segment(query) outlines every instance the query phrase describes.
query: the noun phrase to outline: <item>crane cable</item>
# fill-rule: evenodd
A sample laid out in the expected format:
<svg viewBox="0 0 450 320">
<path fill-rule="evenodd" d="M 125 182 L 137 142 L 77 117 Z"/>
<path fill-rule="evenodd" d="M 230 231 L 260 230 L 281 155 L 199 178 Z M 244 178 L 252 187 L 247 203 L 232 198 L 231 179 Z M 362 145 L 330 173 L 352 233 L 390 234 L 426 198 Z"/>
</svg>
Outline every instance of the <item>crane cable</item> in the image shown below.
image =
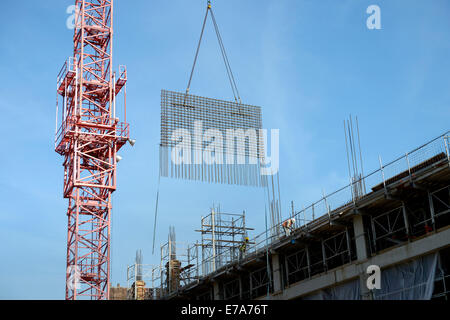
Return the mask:
<svg viewBox="0 0 450 320">
<path fill-rule="evenodd" d="M 226 68 L 228 79 L 229 79 L 235 101 L 241 103 L 241 99 L 231 67 L 219 29 L 218 25 L 213 12 L 210 0 L 208 0 L 208 3 L 206 12 L 202 27 L 201 33 L 196 52 L 194 59 L 194 61 L 186 90 L 186 94 L 189 94 L 191 84 L 193 75 L 197 61 L 206 23 L 209 12 L 211 13 L 211 17 L 216 35 L 218 40 L 220 49 L 224 63 Z"/>
<path fill-rule="evenodd" d="M 156 229 L 157 221 L 158 208 L 159 198 L 160 186 L 160 182 L 161 174 L 159 174 L 158 178 L 158 182 L 156 200 L 155 210 L 154 219 L 153 237 L 152 250 L 152 254 L 154 254 L 155 244 Z"/>
</svg>

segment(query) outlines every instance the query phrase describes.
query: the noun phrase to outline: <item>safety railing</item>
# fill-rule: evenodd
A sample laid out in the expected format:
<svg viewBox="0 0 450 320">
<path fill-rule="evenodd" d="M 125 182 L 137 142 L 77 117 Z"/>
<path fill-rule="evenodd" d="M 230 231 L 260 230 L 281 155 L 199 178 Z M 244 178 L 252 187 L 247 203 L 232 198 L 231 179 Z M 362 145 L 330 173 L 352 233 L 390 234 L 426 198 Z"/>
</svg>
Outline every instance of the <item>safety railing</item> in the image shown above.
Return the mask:
<svg viewBox="0 0 450 320">
<path fill-rule="evenodd" d="M 147 264 L 134 264 L 127 267 L 127 298 L 132 300 L 137 299 L 137 287 L 136 285 L 138 281 L 143 281 L 146 288 L 150 288 L 145 296 L 145 299 L 156 300 L 162 297 L 163 288 L 162 274 L 162 270 L 160 266 L 151 265 Z"/>
<path fill-rule="evenodd" d="M 127 80 L 127 69 L 125 65 L 119 65 L 119 75 L 118 79 L 125 80 Z"/>
<path fill-rule="evenodd" d="M 68 73 L 72 73 L 75 74 L 75 61 L 74 57 L 69 57 L 65 62 L 59 72 L 57 76 L 57 85 L 58 91 L 61 86 L 66 78 Z"/>
<path fill-rule="evenodd" d="M 116 136 L 124 139 L 128 139 L 130 135 L 130 124 L 128 123 L 121 122 L 117 124 L 116 129 Z"/>
<path fill-rule="evenodd" d="M 55 150 L 57 151 L 62 147 L 61 144 L 67 133 L 75 130 L 76 117 L 72 116 L 68 116 L 61 124 L 61 125 L 56 133 L 55 138 Z"/>
<path fill-rule="evenodd" d="M 380 157 L 380 168 L 372 172 L 358 180 L 351 183 L 336 191 L 324 196 L 319 200 L 307 207 L 295 213 L 294 217 L 296 221 L 295 228 L 298 228 L 308 224 L 313 220 L 320 218 L 339 208 L 345 209 L 346 206 L 350 205 L 359 199 L 374 191 L 382 189 L 388 184 L 398 179 L 408 177 L 412 179 L 417 171 L 428 165 L 431 161 L 438 161 L 446 158 L 450 164 L 449 149 L 449 137 L 448 132 L 392 161 L 385 164 L 384 165 Z M 365 190 L 361 196 L 355 198 L 352 191 L 357 183 L 361 183 L 365 186 Z"/>
<path fill-rule="evenodd" d="M 112 118 L 108 118 L 100 123 L 96 123 L 87 121 L 78 121 L 76 116 L 68 116 L 62 123 L 56 133 L 55 138 L 55 151 L 59 148 L 61 143 L 68 133 L 75 131 L 75 125 L 78 124 L 82 127 L 84 126 L 88 127 L 89 126 L 102 128 L 102 127 L 106 128 L 115 126 L 115 137 L 120 138 L 124 140 L 128 140 L 130 133 L 130 127 L 129 123 L 120 122 L 116 124 L 116 120 Z M 85 134 L 90 134 L 94 135 L 98 133 L 90 132 L 85 132 Z"/>
</svg>

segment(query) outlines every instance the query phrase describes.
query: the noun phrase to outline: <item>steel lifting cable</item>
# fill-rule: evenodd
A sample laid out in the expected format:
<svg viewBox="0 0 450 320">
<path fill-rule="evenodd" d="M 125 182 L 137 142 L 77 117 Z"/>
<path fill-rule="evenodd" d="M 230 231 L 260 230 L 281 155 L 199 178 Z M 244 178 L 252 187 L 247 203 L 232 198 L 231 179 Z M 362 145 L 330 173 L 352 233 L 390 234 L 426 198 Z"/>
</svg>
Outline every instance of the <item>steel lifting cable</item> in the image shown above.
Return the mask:
<svg viewBox="0 0 450 320">
<path fill-rule="evenodd" d="M 222 38 L 220 34 L 218 26 L 213 12 L 211 8 L 211 15 L 214 26 L 219 43 L 219 45 L 221 48 L 222 56 L 227 69 L 227 72 L 233 92 L 236 101 L 240 101 L 238 102 L 241 103 L 241 99 L 239 93 L 230 64 L 228 58 Z M 237 96 L 238 99 L 236 99 L 236 94 Z"/>
<path fill-rule="evenodd" d="M 201 44 L 207 19 L 210 7 L 210 4 L 208 0 L 208 5 L 203 23 L 199 41 L 198 44 L 195 56 L 194 61 L 191 72 L 187 88 L 186 93 L 187 95 L 189 92 L 191 83 L 194 71 L 198 57 L 199 52 Z"/>
<path fill-rule="evenodd" d="M 189 92 L 192 79 L 199 53 L 206 23 L 209 12 L 211 12 L 211 16 L 214 28 L 219 44 L 220 49 L 224 63 L 226 68 L 228 79 L 229 79 L 235 101 L 241 103 L 241 100 L 234 76 L 229 61 L 222 38 L 220 34 L 218 26 L 212 9 L 211 3 L 212 2 L 208 1 L 207 9 L 203 23 L 199 41 L 194 59 L 194 61 L 189 79 L 188 85 L 186 90 L 186 94 L 190 93 Z"/>
<path fill-rule="evenodd" d="M 158 179 L 157 193 L 156 200 L 155 212 L 154 219 L 153 237 L 152 252 L 152 254 L 154 254 L 155 242 L 156 230 L 157 220 L 158 206 L 159 198 L 160 186 L 160 182 L 161 174 L 159 174 Z"/>
<path fill-rule="evenodd" d="M 155 244 L 156 231 L 157 223 L 157 219 L 159 202 L 159 198 L 161 182 L 161 167 L 160 167 L 158 175 L 157 191 L 156 198 L 155 210 L 154 217 L 153 236 L 152 250 L 152 254 L 154 254 Z M 160 143 L 159 158 L 159 163 L 161 163 L 166 160 L 164 154 L 164 152 L 162 152 L 162 146 Z"/>
</svg>

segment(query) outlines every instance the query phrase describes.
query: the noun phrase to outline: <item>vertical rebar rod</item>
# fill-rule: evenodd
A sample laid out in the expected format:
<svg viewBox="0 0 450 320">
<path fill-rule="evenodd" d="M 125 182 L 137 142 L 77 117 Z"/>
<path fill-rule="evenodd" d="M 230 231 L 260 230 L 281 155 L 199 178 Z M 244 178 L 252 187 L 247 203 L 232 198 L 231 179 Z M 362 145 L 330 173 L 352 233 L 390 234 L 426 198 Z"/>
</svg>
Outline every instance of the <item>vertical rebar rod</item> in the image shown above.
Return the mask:
<svg viewBox="0 0 450 320">
<path fill-rule="evenodd" d="M 275 194 L 275 189 L 274 184 L 273 171 L 271 175 L 272 194 L 273 198 L 272 203 L 271 217 L 272 225 L 273 228 L 276 228 L 275 217 L 275 206 L 276 204 L 275 199 L 276 201 Z M 273 231 L 276 232 L 276 230 Z"/>
<path fill-rule="evenodd" d="M 281 194 L 280 189 L 279 174 L 279 170 L 277 173 L 277 177 L 278 195 L 278 214 L 276 223 L 277 227 L 277 233 L 281 232 L 280 231 L 279 229 L 279 225 L 281 222 L 282 211 L 281 202 Z"/>
<path fill-rule="evenodd" d="M 350 115 L 350 120 L 352 139 L 352 148 L 353 154 L 352 156 L 354 160 L 355 170 L 355 181 L 358 176 L 359 172 L 359 171 L 357 159 L 355 141 L 353 124 L 353 120 L 351 116 Z"/>
<path fill-rule="evenodd" d="M 344 119 L 344 129 L 346 148 L 347 160 L 349 176 L 349 182 L 350 180 L 352 199 L 355 204 L 355 202 L 356 198 L 354 194 L 353 187 L 353 183 L 351 171 L 350 166 L 349 149 L 348 147 L 346 122 Z"/>
<path fill-rule="evenodd" d="M 291 211 L 290 218 L 294 218 L 294 201 L 291 201 Z"/>
<path fill-rule="evenodd" d="M 356 121 L 358 140 L 358 144 L 360 156 L 361 175 L 362 182 L 364 190 L 364 194 L 366 193 L 366 189 L 364 177 L 363 163 L 361 146 L 360 139 L 360 134 L 359 127 L 358 118 L 356 115 Z"/>
</svg>

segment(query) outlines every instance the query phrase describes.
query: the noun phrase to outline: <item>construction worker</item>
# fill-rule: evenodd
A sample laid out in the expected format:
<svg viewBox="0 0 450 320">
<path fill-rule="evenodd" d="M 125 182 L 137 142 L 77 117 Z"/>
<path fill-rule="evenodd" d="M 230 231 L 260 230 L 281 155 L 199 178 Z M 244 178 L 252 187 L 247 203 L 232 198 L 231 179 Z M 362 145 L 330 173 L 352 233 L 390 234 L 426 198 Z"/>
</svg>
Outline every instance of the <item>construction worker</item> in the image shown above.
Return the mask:
<svg viewBox="0 0 450 320">
<path fill-rule="evenodd" d="M 289 236 L 291 232 L 294 228 L 295 224 L 295 218 L 292 218 L 288 219 L 282 223 L 282 227 L 284 228 L 285 234 L 287 236 Z"/>
<path fill-rule="evenodd" d="M 247 249 L 248 244 L 249 242 L 249 238 L 247 237 L 245 237 L 243 242 L 242 243 L 239 247 L 239 260 L 241 260 Z"/>
</svg>

